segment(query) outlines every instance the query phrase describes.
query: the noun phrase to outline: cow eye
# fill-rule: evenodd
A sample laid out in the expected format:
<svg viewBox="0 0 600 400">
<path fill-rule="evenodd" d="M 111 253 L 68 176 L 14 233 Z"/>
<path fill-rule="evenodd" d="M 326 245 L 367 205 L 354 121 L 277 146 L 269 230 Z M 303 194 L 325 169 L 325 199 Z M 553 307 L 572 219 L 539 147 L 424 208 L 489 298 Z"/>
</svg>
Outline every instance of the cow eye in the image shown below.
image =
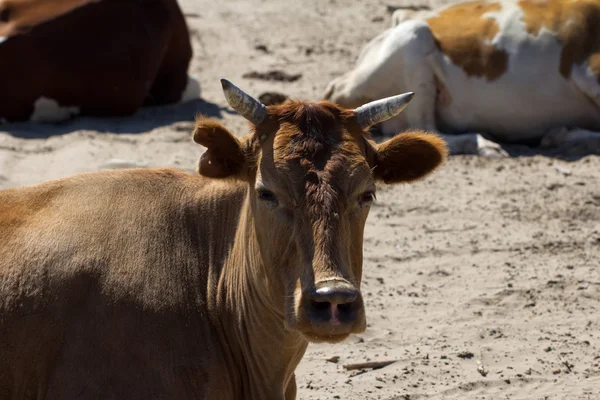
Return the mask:
<svg viewBox="0 0 600 400">
<path fill-rule="evenodd" d="M 264 201 L 270 203 L 274 205 L 277 204 L 277 199 L 273 192 L 263 189 L 259 189 L 258 192 L 257 196 L 259 200 Z"/>
<path fill-rule="evenodd" d="M 370 190 L 365 192 L 364 192 L 360 197 L 359 201 L 361 205 L 367 205 L 373 202 L 376 198 L 375 192 Z"/>
</svg>

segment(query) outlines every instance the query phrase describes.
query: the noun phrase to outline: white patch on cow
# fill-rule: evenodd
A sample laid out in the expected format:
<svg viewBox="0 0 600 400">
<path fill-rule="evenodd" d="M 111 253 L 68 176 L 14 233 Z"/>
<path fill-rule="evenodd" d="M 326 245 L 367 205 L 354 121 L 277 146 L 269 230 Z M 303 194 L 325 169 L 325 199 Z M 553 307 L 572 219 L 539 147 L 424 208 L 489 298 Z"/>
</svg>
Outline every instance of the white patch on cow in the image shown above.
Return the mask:
<svg viewBox="0 0 600 400">
<path fill-rule="evenodd" d="M 42 96 L 34 104 L 34 110 L 30 118 L 32 122 L 52 123 L 64 121 L 70 119 L 71 117 L 80 113 L 80 107 L 61 107 L 58 102 L 52 99 Z"/>
<path fill-rule="evenodd" d="M 8 38 L 9 37 L 0 36 L 0 44 L 1 44 L 7 40 Z"/>
<path fill-rule="evenodd" d="M 525 29 L 525 25 L 523 21 L 524 14 L 520 8 L 516 4 L 512 3 L 508 4 L 503 2 L 500 9 L 483 14 L 483 18 L 493 19 L 499 27 L 497 34 L 490 40 L 486 41 L 487 44 L 494 45 L 504 50 L 510 54 L 517 52 L 519 46 L 528 35 Z"/>
<path fill-rule="evenodd" d="M 180 99 L 179 103 L 183 103 L 200 98 L 200 87 L 199 82 L 194 78 L 188 75 L 188 79 L 186 87 Z"/>
<path fill-rule="evenodd" d="M 520 7 L 514 3 L 502 2 L 500 10 L 487 13 L 483 15 L 484 17 L 494 19 L 499 27 L 498 33 L 488 43 L 494 45 L 510 54 L 522 53 L 528 51 L 525 47 L 530 46 L 541 47 L 559 44 L 556 33 L 543 26 L 539 31 L 537 36 L 530 35 L 526 30 L 526 26 L 523 20 L 525 15 Z"/>
</svg>

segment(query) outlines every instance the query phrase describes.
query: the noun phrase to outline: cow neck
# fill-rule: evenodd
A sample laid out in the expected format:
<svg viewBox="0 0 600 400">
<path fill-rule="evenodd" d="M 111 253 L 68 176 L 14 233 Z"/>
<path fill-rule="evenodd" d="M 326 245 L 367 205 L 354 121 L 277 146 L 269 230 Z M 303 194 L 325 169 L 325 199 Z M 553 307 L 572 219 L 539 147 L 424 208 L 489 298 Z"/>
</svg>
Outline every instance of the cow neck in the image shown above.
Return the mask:
<svg viewBox="0 0 600 400">
<path fill-rule="evenodd" d="M 233 369 L 244 365 L 244 374 L 238 378 L 244 398 L 281 398 L 290 380 L 307 347 L 308 343 L 300 334 L 286 330 L 284 324 L 283 299 L 275 300 L 277 296 L 282 297 L 284 292 L 275 294 L 273 290 L 278 286 L 262 261 L 254 226 L 255 222 L 252 214 L 249 197 L 247 193 L 240 215 L 237 232 L 230 256 L 225 263 L 219 284 L 219 296 L 226 309 L 224 314 L 230 317 L 225 332 L 236 332 L 228 340 L 228 347 L 232 350 Z"/>
</svg>

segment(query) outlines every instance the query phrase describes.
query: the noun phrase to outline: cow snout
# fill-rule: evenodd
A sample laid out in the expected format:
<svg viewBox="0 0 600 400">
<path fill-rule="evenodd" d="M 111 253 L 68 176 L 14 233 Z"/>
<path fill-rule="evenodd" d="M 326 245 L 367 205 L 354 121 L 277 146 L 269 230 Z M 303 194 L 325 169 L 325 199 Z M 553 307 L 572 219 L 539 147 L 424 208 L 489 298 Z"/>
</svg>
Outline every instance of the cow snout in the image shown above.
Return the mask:
<svg viewBox="0 0 600 400">
<path fill-rule="evenodd" d="M 357 288 L 350 284 L 346 283 L 329 281 L 317 284 L 315 288 L 305 295 L 305 305 L 308 316 L 313 326 L 323 328 L 331 333 L 351 331 L 363 307 L 360 292 Z"/>
<path fill-rule="evenodd" d="M 345 287 L 337 287 L 325 286 L 314 291 L 311 297 L 313 309 L 318 310 L 329 309 L 339 311 L 346 310 L 350 308 L 357 298 L 359 293 L 356 289 Z"/>
</svg>

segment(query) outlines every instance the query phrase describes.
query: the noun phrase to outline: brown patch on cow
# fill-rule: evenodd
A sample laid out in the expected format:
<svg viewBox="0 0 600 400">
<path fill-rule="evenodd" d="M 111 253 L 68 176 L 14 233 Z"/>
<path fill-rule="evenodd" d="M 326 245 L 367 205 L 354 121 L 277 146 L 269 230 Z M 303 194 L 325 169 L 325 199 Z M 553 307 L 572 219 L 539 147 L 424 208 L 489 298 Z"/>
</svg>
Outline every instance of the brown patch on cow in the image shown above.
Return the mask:
<svg viewBox="0 0 600 400">
<path fill-rule="evenodd" d="M 479 1 L 474 1 L 457 5 L 443 10 L 437 16 L 427 20 L 438 48 L 451 59 L 454 64 L 463 69 L 468 76 L 484 77 L 489 81 L 493 81 L 502 75 L 508 68 L 508 53 L 484 42 L 492 40 L 499 30 L 499 26 L 495 20 L 484 17 L 484 14 L 500 10 L 502 6 L 498 3 L 487 3 Z"/>
<path fill-rule="evenodd" d="M 537 36 L 543 27 L 556 33 L 557 38 L 563 46 L 561 55 L 559 71 L 563 77 L 569 78 L 573 65 L 580 65 L 588 61 L 590 69 L 596 76 L 600 84 L 600 3 L 593 1 L 537 0 L 539 1 L 520 1 L 519 4 L 524 14 L 523 20 L 530 35 Z"/>
</svg>

